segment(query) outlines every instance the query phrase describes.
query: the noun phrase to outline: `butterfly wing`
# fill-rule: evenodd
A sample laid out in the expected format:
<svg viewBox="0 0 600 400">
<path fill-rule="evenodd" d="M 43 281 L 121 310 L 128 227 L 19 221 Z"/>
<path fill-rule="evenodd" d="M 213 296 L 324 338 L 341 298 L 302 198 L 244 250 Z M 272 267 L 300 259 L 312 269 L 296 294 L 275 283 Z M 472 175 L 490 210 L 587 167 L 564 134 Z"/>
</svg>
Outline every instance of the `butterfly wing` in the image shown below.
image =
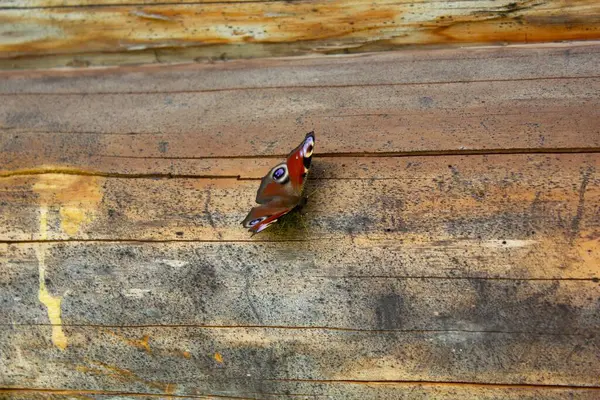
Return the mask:
<svg viewBox="0 0 600 400">
<path fill-rule="evenodd" d="M 290 176 L 290 182 L 296 193 L 301 196 L 306 179 L 310 169 L 315 142 L 315 137 L 314 132 L 309 132 L 302 143 L 290 153 L 286 161 L 286 162 Z"/>
<path fill-rule="evenodd" d="M 242 223 L 244 227 L 249 229 L 252 232 L 257 233 L 263 230 L 293 209 L 295 205 L 292 205 L 288 207 L 279 207 L 276 205 L 265 204 L 267 205 L 261 205 L 253 208 Z"/>
<path fill-rule="evenodd" d="M 315 139 L 314 132 L 309 132 L 303 142 L 289 154 L 285 162 L 273 167 L 263 179 L 257 193 L 256 202 L 261 206 L 254 207 L 242 223 L 249 230 L 256 233 L 260 232 L 290 211 L 300 202 L 305 181 L 310 168 Z"/>
<path fill-rule="evenodd" d="M 263 179 L 257 193 L 256 202 L 260 204 L 265 204 L 270 202 L 279 198 L 294 198 L 298 203 L 301 197 L 304 185 L 311 163 L 315 140 L 314 132 L 310 132 L 306 136 L 303 142 L 289 154 L 285 162 L 273 167 Z"/>
</svg>

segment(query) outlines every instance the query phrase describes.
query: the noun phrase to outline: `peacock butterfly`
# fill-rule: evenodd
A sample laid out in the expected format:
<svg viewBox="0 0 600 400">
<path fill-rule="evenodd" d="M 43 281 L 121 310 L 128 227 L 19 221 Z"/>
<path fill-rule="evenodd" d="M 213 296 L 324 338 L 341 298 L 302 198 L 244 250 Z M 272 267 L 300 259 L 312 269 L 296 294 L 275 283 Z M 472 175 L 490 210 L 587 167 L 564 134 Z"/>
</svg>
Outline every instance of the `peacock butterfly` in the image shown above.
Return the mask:
<svg viewBox="0 0 600 400">
<path fill-rule="evenodd" d="M 280 217 L 286 214 L 305 201 L 302 194 L 311 163 L 315 142 L 315 132 L 309 132 L 301 144 L 292 151 L 284 162 L 273 167 L 267 175 L 263 177 L 257 193 L 256 202 L 260 205 L 253 208 L 241 224 L 251 232 L 258 233 L 277 221 Z"/>
</svg>

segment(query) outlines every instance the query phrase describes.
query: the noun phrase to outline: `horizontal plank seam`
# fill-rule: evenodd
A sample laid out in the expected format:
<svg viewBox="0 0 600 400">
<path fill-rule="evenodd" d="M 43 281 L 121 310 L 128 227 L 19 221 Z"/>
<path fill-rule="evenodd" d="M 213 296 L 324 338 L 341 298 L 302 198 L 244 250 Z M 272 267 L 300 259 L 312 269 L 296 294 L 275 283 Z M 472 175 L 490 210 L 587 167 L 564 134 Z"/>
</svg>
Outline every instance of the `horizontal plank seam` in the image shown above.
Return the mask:
<svg viewBox="0 0 600 400">
<path fill-rule="evenodd" d="M 584 278 L 524 278 L 502 277 L 461 276 L 445 276 L 425 275 L 421 276 L 399 275 L 349 275 L 345 276 L 341 275 L 340 276 L 332 275 L 329 276 L 325 275 L 315 275 L 311 278 L 338 279 L 407 279 L 405 280 L 414 279 L 426 279 L 457 280 L 466 280 L 471 281 L 475 280 L 508 281 L 546 281 L 550 282 L 561 281 L 577 281 L 592 282 L 596 283 L 600 282 L 600 277 Z"/>
<path fill-rule="evenodd" d="M 18 170 L 7 172 L 0 172 L 0 178 L 5 178 L 21 176 L 57 175 L 66 175 L 87 176 L 124 179 L 224 179 L 247 180 L 259 180 L 262 178 L 243 178 L 239 175 L 206 175 L 200 174 L 196 175 L 190 174 L 156 173 L 143 174 L 109 173 L 77 170 L 56 168 L 51 169 L 27 170 Z"/>
<path fill-rule="evenodd" d="M 339 158 L 343 157 L 372 158 L 388 157 L 392 158 L 415 157 L 463 156 L 476 155 L 484 155 L 553 154 L 596 153 L 600 153 L 600 147 L 565 147 L 563 148 L 523 148 L 501 149 L 468 149 L 446 150 L 420 150 L 401 152 L 347 152 L 325 153 L 313 153 L 313 159 L 324 158 Z M 98 157 L 105 158 L 146 159 L 185 160 L 196 160 L 215 159 L 219 160 L 234 159 L 264 159 L 285 158 L 288 154 L 277 154 L 273 155 L 251 155 L 229 156 L 211 156 L 189 157 L 147 156 L 129 156 L 107 155 L 98 155 Z"/>
<path fill-rule="evenodd" d="M 314 159 L 327 158 L 397 158 L 420 157 L 455 157 L 485 155 L 491 156 L 496 155 L 576 154 L 600 154 L 600 148 L 596 147 L 589 148 L 547 148 L 529 149 L 525 148 L 505 149 L 426 151 L 393 152 L 333 153 L 314 154 Z M 73 175 L 104 177 L 132 179 L 225 179 L 248 180 L 259 180 L 263 178 L 243 178 L 239 175 L 192 174 L 154 173 L 143 174 L 123 173 L 114 173 L 80 170 L 72 168 L 57 168 L 34 168 L 0 172 L 0 178 L 20 176 L 52 174 Z M 259 159 L 277 159 L 284 158 L 288 155 L 279 155 L 243 156 L 215 156 L 193 157 L 163 157 L 113 156 L 99 155 L 100 158 L 145 159 L 180 160 L 217 160 L 240 159 L 244 160 Z M 326 180 L 345 179 L 343 180 L 397 179 L 399 178 L 316 178 L 312 177 L 309 179 Z"/>
<path fill-rule="evenodd" d="M 330 380 L 308 379 L 279 379 L 275 378 L 271 379 L 250 379 L 246 377 L 222 379 L 221 380 L 233 381 L 237 380 L 244 381 L 290 382 L 324 384 L 395 385 L 409 386 L 420 385 L 436 387 L 451 386 L 476 387 L 495 389 L 527 389 L 572 390 L 600 390 L 600 386 L 594 385 L 587 386 L 581 385 L 541 384 L 523 384 L 495 383 L 460 381 L 409 380 L 356 380 L 346 379 Z M 78 393 L 87 394 L 101 394 L 143 396 L 170 396 L 175 398 L 182 397 L 194 397 L 189 395 L 180 395 L 165 393 L 153 393 L 131 392 L 94 390 L 60 389 L 46 389 L 15 387 L 0 387 L 0 391 L 11 392 L 42 392 L 60 394 Z M 221 397 L 228 398 L 228 396 L 208 394 L 204 395 L 194 395 L 201 397 L 206 396 Z"/>
<path fill-rule="evenodd" d="M 144 91 L 88 92 L 24 92 L 0 93 L 0 97 L 9 96 L 76 96 L 131 95 L 174 94 L 205 93 L 232 91 L 261 90 L 298 89 L 311 89 L 322 90 L 325 88 L 344 88 L 367 87 L 380 87 L 441 85 L 481 83 L 508 82 L 538 81 L 543 80 L 566 80 L 599 79 L 600 75 L 591 75 L 587 76 L 564 76 L 542 77 L 499 79 L 466 80 L 446 81 L 419 82 L 375 83 L 353 84 L 345 84 L 337 85 L 333 84 L 311 85 L 303 85 L 261 86 L 235 87 L 228 88 L 172 90 L 158 91 Z"/>
<path fill-rule="evenodd" d="M 418 151 L 402 153 L 330 153 L 316 154 L 313 158 L 397 158 L 420 157 L 455 157 L 485 155 L 525 155 L 548 154 L 600 154 L 600 148 L 564 148 L 562 149 L 521 149 L 499 150 L 467 150 L 445 151 Z M 252 181 L 259 180 L 263 178 L 243 177 L 239 175 L 200 174 L 150 173 L 117 173 L 79 170 L 71 168 L 34 168 L 0 172 L 0 178 L 6 178 L 22 176 L 55 175 L 64 175 L 87 176 L 124 179 L 233 179 L 243 181 L 247 180 Z M 257 156 L 181 157 L 153 157 L 99 156 L 104 157 L 146 159 L 160 159 L 171 160 L 175 159 L 186 160 L 202 160 L 207 159 L 216 160 L 239 159 L 276 159 L 285 158 L 287 155 L 276 155 L 272 156 Z M 356 178 L 348 177 L 310 177 L 309 180 L 397 180 L 402 178 L 393 177 L 389 178 L 363 177 Z"/>
<path fill-rule="evenodd" d="M 319 242 L 335 240 L 340 240 L 340 236 L 334 237 L 323 237 L 322 236 L 309 239 L 305 238 L 299 239 L 280 239 L 276 240 L 266 239 L 170 239 L 147 239 L 115 238 L 105 239 L 101 238 L 91 239 L 72 238 L 62 239 L 0 239 L 0 245 L 20 245 L 43 244 L 50 245 L 54 244 L 77 243 L 133 244 L 166 244 L 189 243 L 195 243 L 199 244 L 206 243 L 217 243 L 221 244 L 234 243 L 290 243 L 297 242 L 301 243 L 308 242 Z M 598 278 L 595 277 L 591 278 L 526 278 L 480 278 L 483 279 L 526 280 L 590 280 L 596 282 Z M 382 237 L 381 239 L 375 238 L 368 238 L 372 243 L 376 244 L 380 241 L 386 241 L 391 238 Z M 478 279 L 478 277 L 448 277 L 447 279 Z M 391 279 L 405 279 L 401 276 L 390 276 Z M 413 278 L 429 278 L 426 276 L 417 276 Z M 354 276 L 357 278 L 363 278 L 360 276 Z M 434 247 L 435 243 L 430 246 Z M 327 276 L 320 276 L 324 278 Z"/>
<path fill-rule="evenodd" d="M 25 327 L 38 326 L 56 326 L 82 328 L 98 328 L 131 329 L 157 328 L 166 329 L 212 329 L 216 330 L 243 329 L 285 330 L 298 331 L 321 331 L 370 333 L 393 334 L 430 334 L 443 333 L 476 334 L 519 335 L 564 337 L 575 337 L 594 338 L 596 335 L 596 330 L 592 330 L 588 332 L 567 333 L 525 331 L 481 330 L 447 329 L 374 329 L 321 326 L 296 326 L 274 325 L 211 325 L 189 324 L 151 324 L 129 325 L 91 324 L 47 324 L 41 323 L 37 324 L 15 323 L 8 324 L 0 324 L 0 327 L 12 327 L 21 326 Z"/>
<path fill-rule="evenodd" d="M 594 385 L 587 386 L 552 384 L 513 384 L 493 383 L 458 381 L 436 381 L 418 380 L 414 381 L 392 380 L 333 380 L 289 379 L 264 379 L 265 381 L 319 383 L 328 384 L 333 383 L 362 384 L 377 384 L 388 385 L 386 384 L 419 385 L 444 386 L 448 385 L 453 386 L 469 386 L 476 387 L 501 388 L 531 388 L 562 389 L 585 390 L 585 389 L 600 390 L 600 386 Z"/>
<path fill-rule="evenodd" d="M 118 244 L 129 243 L 133 244 L 174 243 L 276 243 L 299 242 L 305 242 L 329 240 L 333 238 L 325 237 L 310 239 L 282 239 L 278 240 L 258 239 L 233 239 L 229 240 L 213 239 L 137 239 L 125 238 L 121 239 L 117 238 L 105 239 L 62 239 L 38 240 L 34 239 L 30 240 L 12 240 L 0 239 L 0 244 L 14 245 L 29 244 L 52 244 L 75 243 L 111 243 Z"/>
<path fill-rule="evenodd" d="M 108 395 L 112 396 L 151 397 L 158 397 L 162 399 L 176 398 L 196 398 L 200 399 L 215 398 L 224 399 L 247 400 L 256 400 L 256 397 L 242 397 L 226 395 L 210 394 L 198 395 L 200 394 L 179 395 L 166 392 L 158 393 L 131 392 L 119 391 L 89 390 L 67 389 L 51 389 L 31 388 L 17 387 L 13 388 L 9 387 L 0 387 L 0 394 L 5 393 L 11 393 L 15 394 L 20 393 L 43 393 L 59 395 Z"/>
</svg>

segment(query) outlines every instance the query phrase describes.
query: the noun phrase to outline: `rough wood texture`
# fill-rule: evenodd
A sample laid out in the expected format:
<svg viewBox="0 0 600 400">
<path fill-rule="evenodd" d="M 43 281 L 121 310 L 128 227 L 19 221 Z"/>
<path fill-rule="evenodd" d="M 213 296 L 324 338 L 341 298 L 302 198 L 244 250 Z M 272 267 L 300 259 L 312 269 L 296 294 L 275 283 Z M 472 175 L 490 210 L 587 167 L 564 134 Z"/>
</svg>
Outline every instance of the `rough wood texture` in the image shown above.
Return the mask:
<svg viewBox="0 0 600 400">
<path fill-rule="evenodd" d="M 293 2 L 279 1 L 192 2 L 183 4 L 150 1 L 128 2 L 117 0 L 109 2 L 37 0 L 33 1 L 4 1 L 0 10 L 0 58 L 4 59 L 3 68 L 20 68 L 29 64 L 14 57 L 33 56 L 59 56 L 49 63 L 77 66 L 96 64 L 187 61 L 228 58 L 355 52 L 392 49 L 402 46 L 477 43 L 526 43 L 568 40 L 600 39 L 600 4 L 594 0 L 496 1 L 484 0 L 462 1 L 422 1 L 318 0 Z M 99 52 L 112 53 L 105 58 L 96 56 Z"/>
<path fill-rule="evenodd" d="M 598 399 L 600 305 L 600 46 L 579 44 L 542 47 L 413 52 L 312 59 L 241 61 L 165 69 L 154 67 L 100 70 L 0 72 L 0 355 L 0 398 L 142 398 L 173 397 L 247 399 L 456 399 Z M 317 132 L 317 148 L 307 192 L 315 190 L 302 212 L 252 238 L 239 225 L 254 200 L 259 177 L 313 127 Z"/>
</svg>

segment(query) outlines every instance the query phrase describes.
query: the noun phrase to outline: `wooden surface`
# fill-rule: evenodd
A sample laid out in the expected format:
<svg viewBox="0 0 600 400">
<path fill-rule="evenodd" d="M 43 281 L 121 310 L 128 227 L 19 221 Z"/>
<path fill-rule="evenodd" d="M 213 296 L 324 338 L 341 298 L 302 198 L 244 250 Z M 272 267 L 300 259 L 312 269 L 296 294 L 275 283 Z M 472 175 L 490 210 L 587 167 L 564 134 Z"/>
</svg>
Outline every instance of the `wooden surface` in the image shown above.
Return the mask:
<svg viewBox="0 0 600 400">
<path fill-rule="evenodd" d="M 188 62 L 226 59 L 318 54 L 337 54 L 395 49 L 408 46 L 552 42 L 568 40 L 600 40 L 600 3 L 595 0 L 536 0 L 514 1 L 508 0 L 434 1 L 412 0 L 374 2 L 369 0 L 247 1 L 202 1 L 187 2 L 146 0 L 135 2 L 120 0 L 103 1 L 91 0 L 2 0 L 0 4 L 0 69 L 60 66 L 83 67 L 93 65 Z"/>
<path fill-rule="evenodd" d="M 596 399 L 600 394 L 600 100 L 600 45 L 588 44 L 381 53 L 356 56 L 238 61 L 170 68 L 146 67 L 0 73 L 0 377 L 0 398 L 38 398 L 42 399 L 182 396 L 202 398 L 485 399 Z M 307 192 L 312 193 L 306 208 L 253 238 L 239 225 L 254 200 L 260 177 L 313 128 L 318 138 Z"/>
</svg>

